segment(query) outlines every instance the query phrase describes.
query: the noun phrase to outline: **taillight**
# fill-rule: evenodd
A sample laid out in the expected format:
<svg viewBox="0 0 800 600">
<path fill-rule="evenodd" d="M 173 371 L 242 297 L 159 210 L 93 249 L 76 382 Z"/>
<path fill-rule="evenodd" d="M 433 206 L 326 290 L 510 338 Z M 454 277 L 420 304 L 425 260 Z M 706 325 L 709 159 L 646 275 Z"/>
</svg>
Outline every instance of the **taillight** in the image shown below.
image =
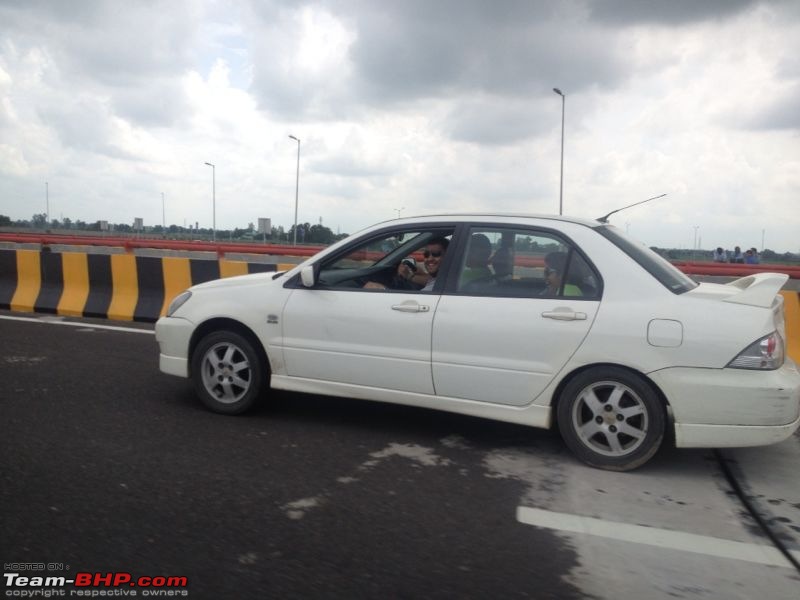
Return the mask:
<svg viewBox="0 0 800 600">
<path fill-rule="evenodd" d="M 733 359 L 727 366 L 731 368 L 762 370 L 772 370 L 780 368 L 783 365 L 785 356 L 783 340 L 778 332 L 776 331 L 753 343 Z"/>
</svg>

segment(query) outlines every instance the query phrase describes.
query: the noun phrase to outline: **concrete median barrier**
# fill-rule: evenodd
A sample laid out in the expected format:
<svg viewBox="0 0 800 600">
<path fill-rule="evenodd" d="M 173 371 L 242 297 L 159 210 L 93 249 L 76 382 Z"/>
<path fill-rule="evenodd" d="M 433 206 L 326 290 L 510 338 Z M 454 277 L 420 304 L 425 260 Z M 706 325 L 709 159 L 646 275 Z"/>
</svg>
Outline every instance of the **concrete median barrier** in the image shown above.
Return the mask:
<svg viewBox="0 0 800 600">
<path fill-rule="evenodd" d="M 173 298 L 190 286 L 215 279 L 259 272 L 273 272 L 294 268 L 294 264 L 275 263 L 270 264 L 219 259 L 214 260 L 168 257 L 146 257 L 127 254 L 90 254 L 78 252 L 59 253 L 31 250 L 0 250 L 0 308 L 23 312 L 35 312 L 61 315 L 106 318 L 115 320 L 153 322 L 164 314 Z"/>
</svg>

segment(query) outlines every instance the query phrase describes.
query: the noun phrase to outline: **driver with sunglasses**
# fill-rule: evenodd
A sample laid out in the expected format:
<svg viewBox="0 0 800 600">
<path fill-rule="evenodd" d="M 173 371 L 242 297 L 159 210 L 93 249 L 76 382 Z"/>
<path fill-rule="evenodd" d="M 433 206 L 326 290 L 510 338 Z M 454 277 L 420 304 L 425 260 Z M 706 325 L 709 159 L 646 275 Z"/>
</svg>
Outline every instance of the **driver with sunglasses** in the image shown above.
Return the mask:
<svg viewBox="0 0 800 600">
<path fill-rule="evenodd" d="M 443 237 L 437 237 L 428 241 L 423 252 L 425 273 L 413 269 L 406 261 L 402 261 L 397 270 L 397 279 L 425 292 L 432 292 L 442 260 L 449 244 L 449 240 Z M 368 289 L 386 289 L 388 286 L 375 282 L 369 282 L 364 287 Z"/>
<path fill-rule="evenodd" d="M 443 257 L 450 242 L 445 238 L 434 238 L 427 243 L 426 248 L 423 253 L 424 261 L 424 267 L 427 274 L 415 274 L 411 273 L 411 281 L 418 284 L 423 283 L 422 292 L 432 291 L 434 286 Z M 412 271 L 407 265 L 401 264 L 400 269 L 405 269 L 410 272 Z"/>
</svg>

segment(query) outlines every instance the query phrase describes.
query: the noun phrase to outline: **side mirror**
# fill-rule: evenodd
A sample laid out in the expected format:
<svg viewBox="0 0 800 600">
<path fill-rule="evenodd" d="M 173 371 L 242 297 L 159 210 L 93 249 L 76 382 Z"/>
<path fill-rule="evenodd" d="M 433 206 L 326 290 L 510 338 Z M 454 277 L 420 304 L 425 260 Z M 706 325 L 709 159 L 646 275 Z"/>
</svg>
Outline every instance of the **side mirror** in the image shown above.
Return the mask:
<svg viewBox="0 0 800 600">
<path fill-rule="evenodd" d="M 313 265 L 309 265 L 302 268 L 301 273 L 301 279 L 302 283 L 305 287 L 310 288 L 314 287 L 316 281 L 315 272 L 315 268 Z"/>
</svg>

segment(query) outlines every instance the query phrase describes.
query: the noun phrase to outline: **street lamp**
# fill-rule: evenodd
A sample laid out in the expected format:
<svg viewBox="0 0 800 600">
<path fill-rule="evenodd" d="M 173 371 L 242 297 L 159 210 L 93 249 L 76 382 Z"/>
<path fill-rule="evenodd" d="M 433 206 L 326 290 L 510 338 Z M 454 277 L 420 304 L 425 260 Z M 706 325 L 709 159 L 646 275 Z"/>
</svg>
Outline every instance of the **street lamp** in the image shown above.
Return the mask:
<svg viewBox="0 0 800 600">
<path fill-rule="evenodd" d="M 165 199 L 164 192 L 161 192 L 162 200 L 162 233 L 164 238 L 166 238 L 165 216 Z"/>
<path fill-rule="evenodd" d="M 215 165 L 209 162 L 205 162 L 204 164 L 212 168 L 212 241 L 215 241 L 216 226 L 215 217 Z"/>
<path fill-rule="evenodd" d="M 299 171 L 300 149 L 300 139 L 292 135 L 287 136 L 297 142 L 297 159 L 296 182 L 295 214 L 294 223 L 294 236 L 293 245 L 296 245 L 297 241 L 297 232 L 298 210 L 299 188 Z"/>
<path fill-rule="evenodd" d="M 698 233 L 699 226 L 693 226 L 694 232 L 694 242 L 693 249 L 696 250 L 698 249 L 697 235 Z"/>
<path fill-rule="evenodd" d="M 561 140 L 561 156 L 560 179 L 559 213 L 559 215 L 563 215 L 563 177 L 564 155 L 564 133 L 565 111 L 565 96 L 559 88 L 553 88 L 553 91 L 562 97 L 562 117 Z"/>
<path fill-rule="evenodd" d="M 393 210 L 397 211 L 397 218 L 399 219 L 401 215 L 402 210 L 406 209 L 404 208 L 406 207 L 402 207 L 400 208 L 396 208 Z"/>
<path fill-rule="evenodd" d="M 45 181 L 46 191 L 46 228 L 49 224 L 49 183 Z"/>
</svg>

